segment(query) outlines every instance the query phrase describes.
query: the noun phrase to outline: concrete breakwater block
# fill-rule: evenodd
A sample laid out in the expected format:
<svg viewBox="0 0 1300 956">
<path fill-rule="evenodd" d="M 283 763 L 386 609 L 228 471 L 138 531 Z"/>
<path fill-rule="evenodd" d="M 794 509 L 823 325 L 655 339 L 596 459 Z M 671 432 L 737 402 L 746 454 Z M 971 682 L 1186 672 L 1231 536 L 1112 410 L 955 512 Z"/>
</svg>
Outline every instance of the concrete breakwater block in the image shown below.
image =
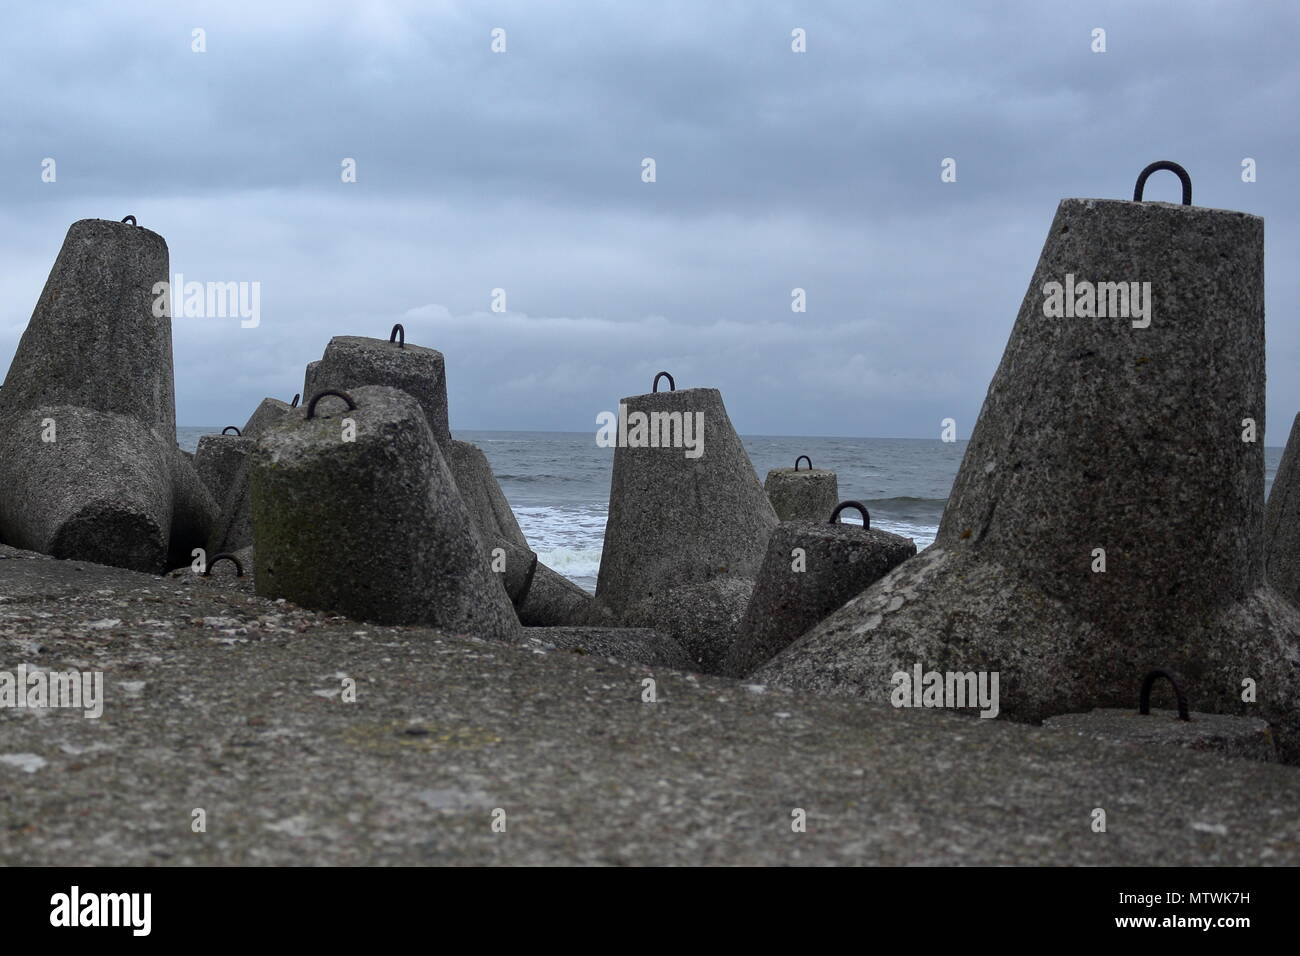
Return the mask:
<svg viewBox="0 0 1300 956">
<path fill-rule="evenodd" d="M 1062 200 L 954 484 L 934 546 L 903 564 L 755 671 L 754 680 L 888 701 L 892 675 L 920 662 L 929 670 L 1000 673 L 1003 714 L 1028 720 L 1130 702 L 1132 675 L 1158 662 L 1195 677 L 1203 710 L 1264 718 L 1277 729 L 1281 759 L 1300 762 L 1300 612 L 1263 582 L 1263 449 L 1243 420 L 1251 419 L 1261 436 L 1264 411 L 1263 220 L 1237 212 L 1153 202 L 1070 199 Z M 1122 283 L 1133 304 L 1097 317 L 1097 301 L 1119 298 L 1100 283 Z M 1072 290 L 1073 317 L 1056 317 L 1064 289 Z M 1242 700 L 1251 687 L 1258 701 Z"/>
<path fill-rule="evenodd" d="M 206 544 L 207 550 L 213 554 L 225 551 L 234 551 L 252 544 L 251 495 L 249 484 L 249 458 L 256 441 L 248 437 L 229 435 L 204 435 L 200 439 L 195 457 L 196 470 L 220 506 L 220 518 Z"/>
<path fill-rule="evenodd" d="M 722 577 L 753 579 L 761 565 L 768 535 L 778 522 L 716 388 L 694 388 L 645 394 L 622 399 L 619 410 L 607 524 L 597 584 L 597 597 L 616 614 L 637 601 L 658 597 L 677 586 L 699 584 Z"/>
<path fill-rule="evenodd" d="M 814 625 L 917 552 L 913 540 L 870 528 L 866 509 L 851 501 L 831 509 L 836 518 L 841 508 L 862 513 L 864 525 L 806 521 L 782 522 L 773 532 L 740 631 L 722 667 L 722 674 L 741 678 L 771 658 Z"/>
<path fill-rule="evenodd" d="M 738 578 L 721 578 L 696 584 L 683 585 L 644 599 L 624 609 L 619 619 L 619 626 L 653 629 L 673 639 L 683 648 L 689 661 L 688 669 L 707 674 L 719 674 L 724 659 L 737 639 L 754 587 L 754 581 Z"/>
<path fill-rule="evenodd" d="M 305 398 L 327 389 L 348 390 L 367 385 L 394 387 L 412 395 L 420 405 L 444 458 L 448 457 L 451 438 L 449 427 L 444 358 L 437 350 L 404 343 L 404 330 L 397 324 L 388 340 L 355 336 L 336 336 L 330 340 L 321 359 L 308 365 L 302 394 Z"/>
<path fill-rule="evenodd" d="M 505 590 L 489 569 L 479 537 L 416 398 L 393 387 L 363 386 L 343 397 L 318 394 L 262 435 L 251 456 L 252 513 L 258 565 L 256 593 L 381 624 L 422 624 L 499 639 L 513 639 L 519 627 Z"/>
<path fill-rule="evenodd" d="M 593 599 L 590 593 L 542 563 L 538 562 L 529 590 L 522 604 L 517 605 L 517 612 L 521 623 L 529 627 L 550 627 L 582 624 Z"/>
<path fill-rule="evenodd" d="M 1265 516 L 1265 574 L 1270 585 L 1296 605 L 1300 607 L 1300 415 L 1296 415 L 1268 500 Z"/>
<path fill-rule="evenodd" d="M 692 670 L 690 658 L 677 642 L 663 634 L 648 628 L 578 627 L 526 627 L 520 631 L 523 645 L 557 649 L 579 654 L 612 658 L 618 661 L 655 667 L 666 667 L 679 670 Z"/>
<path fill-rule="evenodd" d="M 6 411 L 0 417 L 0 539 L 12 546 L 63 558 L 95 562 L 154 574 L 190 561 L 191 549 L 203 546 L 220 518 L 217 504 L 184 453 L 133 418 L 73 406 L 54 406 L 32 410 Z"/>
<path fill-rule="evenodd" d="M 133 420 L 172 445 L 176 438 L 170 302 L 159 283 L 170 283 L 168 246 L 156 232 L 123 222 L 89 219 L 72 223 L 12 361 L 1 393 L 5 410 L 29 410 L 52 406 L 76 406 Z"/>
<path fill-rule="evenodd" d="M 796 520 L 823 521 L 839 502 L 838 481 L 835 471 L 813 468 L 809 456 L 800 456 L 793 468 L 770 469 L 764 482 L 764 490 L 777 516 L 781 521 Z M 800 461 L 807 461 L 807 467 L 800 468 Z"/>
<path fill-rule="evenodd" d="M 538 564 L 537 555 L 526 547 L 522 548 L 500 537 L 484 541 L 484 547 L 490 568 L 497 576 L 514 606 L 518 608 L 525 602 L 533 583 Z M 483 540 L 481 533 L 478 537 Z"/>
<path fill-rule="evenodd" d="M 509 504 L 494 475 L 483 451 L 471 443 L 452 439 L 448 446 L 447 460 L 462 496 L 484 537 L 501 537 L 521 548 L 528 548 L 528 543 Z"/>
<path fill-rule="evenodd" d="M 278 399 L 269 397 L 262 400 L 241 430 L 241 435 L 246 438 L 257 439 L 269 427 L 282 419 L 292 411 L 295 406 Z"/>
</svg>

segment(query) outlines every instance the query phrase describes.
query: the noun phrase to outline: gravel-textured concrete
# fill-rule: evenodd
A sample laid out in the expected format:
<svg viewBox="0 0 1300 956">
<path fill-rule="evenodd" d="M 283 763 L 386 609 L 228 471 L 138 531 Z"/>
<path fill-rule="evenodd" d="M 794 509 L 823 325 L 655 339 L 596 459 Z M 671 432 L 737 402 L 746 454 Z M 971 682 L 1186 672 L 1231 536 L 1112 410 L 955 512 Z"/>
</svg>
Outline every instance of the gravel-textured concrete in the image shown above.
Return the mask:
<svg viewBox="0 0 1300 956">
<path fill-rule="evenodd" d="M 192 460 L 137 420 L 123 415 L 64 405 L 32 409 L 6 409 L 0 415 L 0 542 L 60 557 L 87 560 L 155 573 L 188 559 L 191 548 L 204 546 L 219 520 L 219 507 L 196 473 Z"/>
<path fill-rule="evenodd" d="M 194 460 L 196 471 L 220 506 L 220 517 L 206 544 L 209 553 L 231 552 L 252 545 L 251 496 L 249 481 L 249 460 L 255 441 L 248 436 L 218 435 L 205 435 L 200 438 Z"/>
<path fill-rule="evenodd" d="M 1265 575 L 1270 585 L 1300 607 L 1300 414 L 1295 419 L 1269 495 L 1265 516 Z"/>
<path fill-rule="evenodd" d="M 107 220 L 89 219 L 72 223 L 14 355 L 3 388 L 5 409 L 28 409 L 72 405 L 133 419 L 172 445 L 175 441 L 175 410 L 170 315 L 154 315 L 155 284 L 170 281 L 168 248 L 163 237 L 149 229 Z"/>
<path fill-rule="evenodd" d="M 685 671 L 693 670 L 690 657 L 677 641 L 652 629 L 641 628 L 578 627 L 563 626 L 559 627 L 525 627 L 518 633 L 524 645 L 559 649 L 578 654 L 600 655 L 624 663 L 673 668 Z"/>
<path fill-rule="evenodd" d="M 194 474 L 192 459 L 176 448 L 171 332 L 166 294 L 158 284 L 170 281 L 167 245 L 159 234 L 130 224 L 86 219 L 72 224 L 9 366 L 0 409 L 0 541 L 58 556 L 80 558 L 148 571 L 161 571 L 189 547 L 203 545 L 217 518 L 217 504 Z M 155 316 L 155 303 L 161 298 L 165 306 Z"/>
<path fill-rule="evenodd" d="M 778 468 L 769 470 L 764 482 L 764 490 L 777 516 L 781 521 L 798 520 L 826 521 L 839 503 L 837 474 L 832 470 L 805 468 Z"/>
<path fill-rule="evenodd" d="M 532 627 L 550 627 L 576 625 L 582 622 L 592 601 L 592 595 L 576 584 L 538 561 L 525 601 L 516 607 L 521 624 Z"/>
<path fill-rule="evenodd" d="M 106 691 L 105 714 L 95 721 L 70 712 L 0 709 L 0 865 L 281 864 L 835 864 L 1300 865 L 1300 770 L 1178 749 L 1143 749 L 1005 722 L 789 692 L 662 668 L 611 664 L 603 655 L 498 644 L 421 628 L 371 626 L 220 588 L 209 581 L 164 579 L 0 549 L 0 665 L 101 671 Z M 1096 807 L 1108 814 L 1105 834 L 1090 827 Z M 792 812 L 807 812 L 807 832 L 792 832 Z M 196 808 L 206 812 L 206 833 L 191 830 Z M 345 678 L 356 682 L 356 702 L 344 702 Z M 496 809 L 505 811 L 505 833 L 491 828 Z M 656 703 L 642 700 L 653 679 Z"/>
<path fill-rule="evenodd" d="M 307 404 L 267 430 L 258 441 L 251 458 L 252 515 L 258 564 L 257 593 L 382 623 L 425 624 L 503 637 L 519 629 L 516 615 L 502 586 L 490 570 L 481 542 L 417 401 L 406 392 L 384 386 L 365 386 L 350 391 L 357 407 L 351 410 L 337 397 L 322 398 L 309 420 Z M 345 421 L 355 423 L 355 440 L 344 440 Z"/>
<path fill-rule="evenodd" d="M 762 563 L 768 535 L 778 522 L 716 388 L 695 388 L 639 395 L 623 399 L 630 420 L 634 414 L 675 413 L 703 420 L 703 448 L 699 457 L 687 457 L 683 447 L 615 447 L 609 507 L 596 594 L 616 614 L 635 602 L 660 596 L 676 586 L 701 584 L 719 577 L 753 578 Z"/>
<path fill-rule="evenodd" d="M 929 670 L 1000 672 L 1002 713 L 1030 720 L 1103 706 L 1130 706 L 1134 681 L 1153 668 L 1166 667 L 1185 675 L 1189 693 L 1203 710 L 1266 719 L 1274 727 L 1283 760 L 1300 761 L 1300 612 L 1263 582 L 1263 445 L 1242 440 L 1243 418 L 1253 418 L 1264 434 L 1263 222 L 1245 213 L 1146 202 L 1069 199 L 1062 201 L 962 462 L 934 545 L 850 602 L 757 671 L 754 677 L 810 690 L 886 698 L 891 674 L 920 662 Z M 1079 281 L 1150 281 L 1153 304 L 1149 327 L 1137 329 L 1130 318 L 1046 318 L 1044 284 L 1065 282 L 1070 273 Z M 1259 702 L 1242 701 L 1244 679 L 1256 681 Z M 1092 570 L 1103 548 L 1105 572 Z"/>
<path fill-rule="evenodd" d="M 719 671 L 729 676 L 742 677 L 766 662 L 803 633 L 917 552 L 913 540 L 879 530 L 846 523 L 832 524 L 822 521 L 783 521 L 770 536 L 766 556 L 737 635 Z"/>
<path fill-rule="evenodd" d="M 260 403 L 241 430 L 241 435 L 246 438 L 256 439 L 268 428 L 281 420 L 290 413 L 293 407 L 288 403 L 272 397 L 267 397 Z"/>
<path fill-rule="evenodd" d="M 1136 709 L 1104 708 L 1084 713 L 1058 715 L 1043 722 L 1043 728 L 1079 734 L 1147 747 L 1178 747 L 1201 751 L 1217 751 L 1235 758 L 1269 761 L 1277 760 L 1276 747 L 1267 723 L 1257 719 L 1190 712 L 1188 721 L 1179 720 L 1177 710 L 1153 710 L 1147 715 L 1140 715 Z"/>
<path fill-rule="evenodd" d="M 382 339 L 354 336 L 335 336 L 329 341 L 321 360 L 308 365 L 302 395 L 304 405 L 318 392 L 328 389 L 350 390 L 362 386 L 385 386 L 399 389 L 413 396 L 421 406 L 434 437 L 444 457 L 449 457 L 451 439 L 449 427 L 444 358 L 438 351 L 408 343 L 401 347 L 397 343 Z"/>
<path fill-rule="evenodd" d="M 725 658 L 737 639 L 754 587 L 752 580 L 727 577 L 695 584 L 683 585 L 654 596 L 645 598 L 625 608 L 619 616 L 620 627 L 652 628 L 672 638 L 685 649 L 693 670 L 708 674 L 718 673 Z"/>
</svg>

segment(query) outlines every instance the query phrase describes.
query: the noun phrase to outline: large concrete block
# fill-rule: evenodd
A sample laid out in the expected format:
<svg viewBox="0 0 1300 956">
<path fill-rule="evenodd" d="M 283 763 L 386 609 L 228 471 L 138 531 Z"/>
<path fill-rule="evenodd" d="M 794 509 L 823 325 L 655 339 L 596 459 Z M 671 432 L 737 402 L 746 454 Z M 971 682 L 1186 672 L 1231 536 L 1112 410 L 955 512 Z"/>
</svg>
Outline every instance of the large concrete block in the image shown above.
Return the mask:
<svg viewBox="0 0 1300 956">
<path fill-rule="evenodd" d="M 72 406 L 54 406 L 32 410 L 6 411 L 0 418 L 0 539 L 10 545 L 62 558 L 84 560 L 155 574 L 188 561 L 191 548 L 203 546 L 219 518 L 218 506 L 185 454 L 131 417 Z"/>
<path fill-rule="evenodd" d="M 517 608 L 521 623 L 529 627 L 551 627 L 580 625 L 586 622 L 588 610 L 592 602 L 592 595 L 576 584 L 538 561 L 532 582 L 525 599 Z"/>
<path fill-rule="evenodd" d="M 632 396 L 620 402 L 620 425 L 614 457 L 609 509 L 596 594 L 616 614 L 632 603 L 659 596 L 678 586 L 700 584 L 722 577 L 753 579 L 761 565 L 768 536 L 778 522 L 716 388 L 696 388 Z M 643 420 L 649 428 L 637 429 Z"/>
<path fill-rule="evenodd" d="M 220 518 L 206 544 L 209 554 L 237 551 L 252 544 L 251 495 L 249 484 L 249 457 L 256 442 L 249 436 L 222 435 L 201 436 L 195 457 L 196 470 L 220 506 Z"/>
<path fill-rule="evenodd" d="M 782 521 L 799 520 L 824 521 L 839 501 L 837 474 L 833 471 L 813 468 L 809 456 L 800 456 L 793 468 L 779 468 L 769 470 L 764 483 L 764 489 L 778 518 Z M 800 461 L 808 461 L 807 468 L 799 468 Z"/>
<path fill-rule="evenodd" d="M 451 437 L 449 429 L 444 357 L 436 350 L 405 343 L 402 327 L 398 324 L 388 340 L 355 336 L 336 336 L 330 340 L 320 361 L 307 366 L 303 396 L 311 396 L 327 389 L 347 390 L 367 385 L 394 387 L 411 394 L 420 405 L 444 457 L 449 457 Z"/>
<path fill-rule="evenodd" d="M 297 406 L 297 400 L 292 404 L 273 398 L 269 397 L 262 400 L 241 430 L 242 437 L 256 439 L 269 427 L 289 414 L 293 408 Z"/>
<path fill-rule="evenodd" d="M 482 544 L 417 400 L 402 390 L 367 385 L 352 392 L 350 410 L 339 397 L 318 395 L 263 434 L 251 457 L 252 512 L 257 560 L 256 592 L 264 596 L 283 597 L 305 607 L 337 611 L 359 619 L 387 624 L 422 624 L 499 639 L 511 639 L 519 627 L 505 590 L 488 567 Z M 355 425 L 354 440 L 345 440 L 348 421 Z"/>
<path fill-rule="evenodd" d="M 4 408 L 12 411 L 57 406 L 77 406 L 134 420 L 169 443 L 176 442 L 170 308 L 155 310 L 157 284 L 170 282 L 168 249 L 165 240 L 155 232 L 126 223 L 89 219 L 72 223 L 11 363 L 3 388 Z"/>
<path fill-rule="evenodd" d="M 619 623 L 623 627 L 652 629 L 674 640 L 687 653 L 690 670 L 708 674 L 719 673 L 724 659 L 737 639 L 754 587 L 752 580 L 727 577 L 699 583 L 679 586 L 641 600 L 623 609 Z"/>
<path fill-rule="evenodd" d="M 738 634 L 720 671 L 725 675 L 742 677 L 771 658 L 814 625 L 917 552 L 913 540 L 871 528 L 865 507 L 861 509 L 865 525 L 804 521 L 782 522 L 772 533 L 765 558 Z"/>
<path fill-rule="evenodd" d="M 483 451 L 471 443 L 450 439 L 447 454 L 447 460 L 462 496 L 482 535 L 486 537 L 501 537 L 521 548 L 528 548 L 528 543 Z"/>
<path fill-rule="evenodd" d="M 1000 672 L 1003 714 L 1027 720 L 1130 702 L 1132 674 L 1165 665 L 1182 673 L 1207 712 L 1260 717 L 1285 730 L 1278 738 L 1283 759 L 1300 760 L 1300 613 L 1263 582 L 1263 457 L 1261 444 L 1243 440 L 1243 419 L 1254 419 L 1261 435 L 1264 412 L 1263 220 L 1244 213 L 1162 203 L 1069 199 L 1062 200 L 955 482 L 934 546 L 906 562 L 791 645 L 752 676 L 783 685 L 888 700 L 891 675 L 921 661 L 928 670 Z M 1103 318 L 1078 315 L 1087 300 L 1085 283 L 1147 282 L 1149 311 Z M 1044 314 L 1072 283 L 1073 318 Z M 1241 700 L 1246 678 L 1257 685 L 1258 702 Z"/>
</svg>

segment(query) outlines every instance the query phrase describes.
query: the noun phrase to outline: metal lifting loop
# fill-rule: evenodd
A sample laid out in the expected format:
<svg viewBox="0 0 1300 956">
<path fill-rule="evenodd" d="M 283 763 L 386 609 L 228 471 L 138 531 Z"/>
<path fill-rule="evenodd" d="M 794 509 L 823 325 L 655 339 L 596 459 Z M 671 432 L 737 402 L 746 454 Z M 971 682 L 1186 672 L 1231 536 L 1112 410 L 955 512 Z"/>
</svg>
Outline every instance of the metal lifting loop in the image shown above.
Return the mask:
<svg viewBox="0 0 1300 956">
<path fill-rule="evenodd" d="M 221 434 L 224 435 L 233 430 L 235 436 L 241 436 L 242 434 L 240 429 L 236 426 L 231 425 L 224 427 Z"/>
<path fill-rule="evenodd" d="M 1171 161 L 1157 161 L 1149 165 L 1140 173 L 1135 186 L 1133 198 L 1135 202 L 1142 202 L 1145 183 L 1152 173 L 1163 170 L 1173 171 L 1178 177 L 1182 186 L 1182 205 L 1188 206 L 1192 204 L 1192 189 L 1190 176 L 1183 166 Z"/>
<path fill-rule="evenodd" d="M 317 393 L 308 401 L 306 417 L 309 420 L 313 418 L 316 404 L 321 399 L 327 396 L 334 396 L 343 399 L 347 404 L 349 412 L 357 407 L 355 402 L 351 396 L 343 391 L 329 389 Z"/>
<path fill-rule="evenodd" d="M 399 323 L 394 325 L 390 333 L 389 343 L 396 341 L 399 348 L 404 348 L 404 326 Z"/>
<path fill-rule="evenodd" d="M 661 377 L 666 377 L 668 381 L 670 391 L 675 391 L 675 381 L 672 375 L 666 371 L 660 371 L 655 377 L 652 386 L 652 392 L 657 393 L 659 381 Z"/>
<path fill-rule="evenodd" d="M 860 501 L 850 500 L 839 503 L 832 513 L 828 522 L 830 524 L 834 524 L 838 523 L 838 518 L 841 512 L 847 508 L 852 508 L 856 509 L 861 513 L 863 520 L 863 526 L 864 530 L 870 528 L 870 516 L 868 510 Z"/>
<path fill-rule="evenodd" d="M 802 455 L 796 458 L 794 469 L 795 471 L 799 471 L 799 465 L 800 461 L 808 461 L 808 470 L 813 470 L 813 466 L 810 457 L 806 455 Z"/>
<path fill-rule="evenodd" d="M 127 215 L 120 221 L 123 223 L 128 223 L 133 226 L 137 226 L 138 225 L 136 217 L 133 215 Z"/>
<path fill-rule="evenodd" d="M 294 408 L 298 407 L 301 397 L 300 393 L 295 393 L 289 407 Z"/>
<path fill-rule="evenodd" d="M 202 576 L 211 576 L 212 569 L 219 560 L 226 559 L 233 563 L 236 568 L 236 577 L 242 577 L 245 573 L 241 562 L 234 554 L 228 553 L 219 553 L 211 558 L 208 562 Z"/>
<path fill-rule="evenodd" d="M 1150 696 L 1152 688 L 1156 680 L 1162 677 L 1168 679 L 1174 690 L 1177 699 L 1178 719 L 1185 721 L 1190 721 L 1187 698 L 1181 684 L 1174 673 L 1165 669 L 1156 669 L 1149 672 L 1145 677 L 1141 686 L 1139 704 L 1139 715 L 1150 715 Z"/>
</svg>

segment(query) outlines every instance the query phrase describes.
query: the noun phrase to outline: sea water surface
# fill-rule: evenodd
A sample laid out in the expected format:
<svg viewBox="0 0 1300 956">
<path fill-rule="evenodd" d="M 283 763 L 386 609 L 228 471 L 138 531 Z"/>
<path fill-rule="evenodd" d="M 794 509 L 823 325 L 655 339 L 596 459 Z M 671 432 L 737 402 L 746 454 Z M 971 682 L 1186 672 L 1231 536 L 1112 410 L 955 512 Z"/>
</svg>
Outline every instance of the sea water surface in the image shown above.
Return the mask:
<svg viewBox="0 0 1300 956">
<path fill-rule="evenodd" d="M 588 589 L 594 591 L 608 509 L 613 450 L 596 446 L 593 432 L 524 432 L 455 430 L 455 437 L 481 446 L 538 559 Z M 935 439 L 907 439 L 749 436 L 742 439 L 760 482 L 771 468 L 792 467 L 798 455 L 809 455 L 815 467 L 837 471 L 840 500 L 859 500 L 868 507 L 874 527 L 914 539 L 919 550 L 933 542 L 946 500 L 966 447 L 966 441 L 948 443 Z M 220 427 L 179 427 L 180 446 L 193 452 L 201 435 L 220 433 Z M 1270 489 L 1283 449 L 1265 448 L 1266 490 Z M 845 520 L 857 520 L 855 512 L 844 512 Z"/>
</svg>

